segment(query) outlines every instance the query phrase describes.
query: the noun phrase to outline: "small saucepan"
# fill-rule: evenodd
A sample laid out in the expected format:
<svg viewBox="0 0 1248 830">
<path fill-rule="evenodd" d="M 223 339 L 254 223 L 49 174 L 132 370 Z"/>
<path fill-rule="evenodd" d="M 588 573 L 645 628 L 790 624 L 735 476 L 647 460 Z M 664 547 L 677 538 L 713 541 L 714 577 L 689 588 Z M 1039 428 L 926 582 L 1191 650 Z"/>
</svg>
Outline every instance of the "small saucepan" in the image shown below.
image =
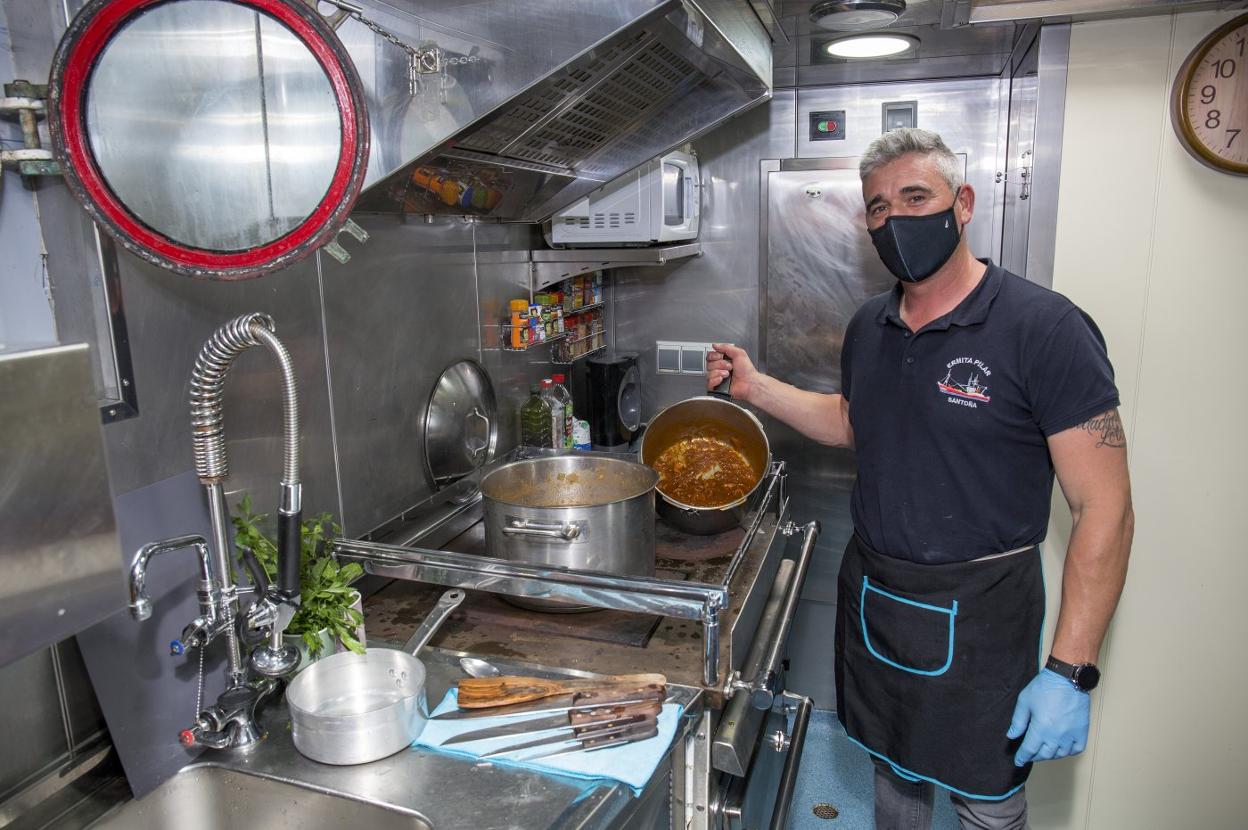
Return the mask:
<svg viewBox="0 0 1248 830">
<path fill-rule="evenodd" d="M 710 394 L 689 399 L 669 406 L 653 418 L 642 435 L 639 454 L 641 462 L 654 468 L 666 451 L 690 448 L 697 454 L 699 445 L 719 444 L 719 451 L 731 454 L 749 466 L 742 494 L 719 501 L 700 499 L 683 500 L 674 492 L 673 483 L 661 479 L 656 488 L 658 496 L 657 513 L 664 521 L 685 532 L 698 535 L 721 533 L 739 525 L 742 521 L 747 503 L 765 477 L 771 460 L 769 441 L 760 421 L 749 411 L 730 401 L 727 380 Z M 704 474 L 710 478 L 716 473 L 708 469 Z"/>
<path fill-rule="evenodd" d="M 463 590 L 446 591 L 403 649 L 368 648 L 365 654 L 345 652 L 326 657 L 306 668 L 291 681 L 286 692 L 295 747 L 304 756 L 326 764 L 343 765 L 362 764 L 390 756 L 411 744 L 420 734 L 428 720 L 425 665 L 415 656 L 465 597 Z"/>
</svg>

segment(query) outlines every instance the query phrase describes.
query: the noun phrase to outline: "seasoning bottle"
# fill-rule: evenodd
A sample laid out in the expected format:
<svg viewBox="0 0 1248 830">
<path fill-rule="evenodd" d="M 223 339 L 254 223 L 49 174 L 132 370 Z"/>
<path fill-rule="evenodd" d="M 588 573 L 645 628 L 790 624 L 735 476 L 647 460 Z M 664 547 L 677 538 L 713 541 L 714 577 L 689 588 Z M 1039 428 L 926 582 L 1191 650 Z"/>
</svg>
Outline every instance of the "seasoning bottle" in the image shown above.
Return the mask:
<svg viewBox="0 0 1248 830">
<path fill-rule="evenodd" d="M 521 428 L 521 441 L 523 445 L 537 447 L 552 447 L 551 414 L 551 408 L 547 400 L 540 394 L 538 386 L 534 385 L 530 389 L 530 396 L 520 410 Z"/>
<path fill-rule="evenodd" d="M 573 413 L 573 404 L 572 397 L 566 386 L 566 375 L 562 373 L 552 374 L 553 386 L 553 395 L 559 406 L 559 411 L 556 415 L 562 414 L 563 419 L 562 430 L 562 447 L 571 448 L 574 444 L 573 436 L 575 420 Z"/>
<path fill-rule="evenodd" d="M 564 419 L 562 402 L 557 397 L 554 390 L 554 382 L 552 378 L 545 378 L 540 383 L 541 396 L 546 403 L 550 414 L 547 423 L 547 428 L 550 443 L 544 445 L 556 448 L 564 448 Z"/>
</svg>

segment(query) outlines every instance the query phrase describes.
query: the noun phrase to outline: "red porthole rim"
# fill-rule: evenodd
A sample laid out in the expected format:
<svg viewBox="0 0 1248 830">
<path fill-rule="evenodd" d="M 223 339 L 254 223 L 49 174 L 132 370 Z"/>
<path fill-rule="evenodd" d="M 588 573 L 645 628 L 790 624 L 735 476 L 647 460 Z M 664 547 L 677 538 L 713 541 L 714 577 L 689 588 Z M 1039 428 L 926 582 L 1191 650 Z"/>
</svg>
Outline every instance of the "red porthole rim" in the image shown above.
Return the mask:
<svg viewBox="0 0 1248 830">
<path fill-rule="evenodd" d="M 186 246 L 154 230 L 129 211 L 108 186 L 92 154 L 86 132 L 84 95 L 95 62 L 113 35 L 135 16 L 159 5 L 178 0 L 92 0 L 72 20 L 56 51 L 49 81 L 48 121 L 55 154 L 70 189 L 95 221 L 126 248 L 151 263 L 177 273 L 203 279 L 234 280 L 254 278 L 284 268 L 331 241 L 345 223 L 362 189 L 369 152 L 369 124 L 363 88 L 351 59 L 331 27 L 316 10 L 297 0 L 227 0 L 262 12 L 279 21 L 309 48 L 328 78 L 339 109 L 342 146 L 329 188 L 315 210 L 299 225 L 275 241 L 242 251 L 224 252 Z"/>
</svg>

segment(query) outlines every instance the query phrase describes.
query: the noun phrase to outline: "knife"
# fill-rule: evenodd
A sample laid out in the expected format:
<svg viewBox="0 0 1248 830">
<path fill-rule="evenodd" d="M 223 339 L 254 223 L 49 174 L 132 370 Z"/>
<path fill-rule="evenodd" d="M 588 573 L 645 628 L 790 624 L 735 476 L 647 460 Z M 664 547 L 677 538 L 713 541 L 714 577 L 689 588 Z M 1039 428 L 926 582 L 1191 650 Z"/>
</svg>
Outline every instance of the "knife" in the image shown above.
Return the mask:
<svg viewBox="0 0 1248 830">
<path fill-rule="evenodd" d="M 482 759 L 552 744 L 562 745 L 572 741 L 586 741 L 609 737 L 616 737 L 622 734 L 655 722 L 655 715 L 635 714 L 591 726 L 580 726 L 523 742 L 503 747 L 481 754 Z"/>
<path fill-rule="evenodd" d="M 526 761 L 583 751 L 594 751 L 606 749 L 644 740 L 654 737 L 658 734 L 657 722 L 647 721 L 611 735 L 575 741 L 572 745 L 523 756 L 522 760 Z"/>
<path fill-rule="evenodd" d="M 515 735 L 532 735 L 553 730 L 583 729 L 603 726 L 639 715 L 657 717 L 662 705 L 659 700 L 642 703 L 602 706 L 589 709 L 573 710 L 536 719 L 527 719 L 489 728 L 466 732 L 452 737 L 443 742 L 442 746 Z"/>
<path fill-rule="evenodd" d="M 667 687 L 659 684 L 647 684 L 643 686 L 608 687 L 522 703 L 485 709 L 455 709 L 432 717 L 436 720 L 451 720 L 509 716 L 536 712 L 555 713 L 597 708 L 606 704 L 623 705 L 665 700 Z"/>
</svg>

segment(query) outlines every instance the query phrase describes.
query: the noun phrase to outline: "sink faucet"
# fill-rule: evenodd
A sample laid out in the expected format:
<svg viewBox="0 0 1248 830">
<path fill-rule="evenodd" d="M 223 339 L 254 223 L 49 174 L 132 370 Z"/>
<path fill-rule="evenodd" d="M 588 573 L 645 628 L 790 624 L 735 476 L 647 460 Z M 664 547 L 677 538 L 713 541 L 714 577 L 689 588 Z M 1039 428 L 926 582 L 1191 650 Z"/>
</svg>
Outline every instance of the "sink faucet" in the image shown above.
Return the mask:
<svg viewBox="0 0 1248 830">
<path fill-rule="evenodd" d="M 183 536 L 144 545 L 134 556 L 130 573 L 131 613 L 138 622 L 151 617 L 152 605 L 146 589 L 146 570 L 153 556 L 189 547 L 198 553 L 200 576 L 198 591 L 199 614 L 170 645 L 171 654 L 181 654 L 190 649 L 203 649 L 222 636 L 227 650 L 227 687 L 215 705 L 200 712 L 194 725 L 180 734 L 184 745 L 202 744 L 214 748 L 248 748 L 263 737 L 254 714 L 261 699 L 276 688 L 276 679 L 291 673 L 299 662 L 298 650 L 283 644 L 282 634 L 298 606 L 301 545 L 301 485 L 299 477 L 299 414 L 296 381 L 290 354 L 274 334 L 275 323 L 267 314 L 253 313 L 238 317 L 218 329 L 202 347 L 191 375 L 191 407 L 196 475 L 207 490 L 212 545 L 200 536 Z M 278 514 L 278 570 L 276 582 L 239 591 L 230 564 L 233 551 L 231 525 L 223 488 L 229 468 L 223 426 L 223 386 L 230 364 L 240 353 L 253 346 L 264 346 L 276 357 L 282 376 L 283 466 Z M 244 663 L 239 634 L 240 624 L 252 630 L 268 629 L 269 635 Z M 258 595 L 245 615 L 239 612 L 239 596 L 248 590 Z M 261 678 L 248 683 L 247 665 Z"/>
</svg>

